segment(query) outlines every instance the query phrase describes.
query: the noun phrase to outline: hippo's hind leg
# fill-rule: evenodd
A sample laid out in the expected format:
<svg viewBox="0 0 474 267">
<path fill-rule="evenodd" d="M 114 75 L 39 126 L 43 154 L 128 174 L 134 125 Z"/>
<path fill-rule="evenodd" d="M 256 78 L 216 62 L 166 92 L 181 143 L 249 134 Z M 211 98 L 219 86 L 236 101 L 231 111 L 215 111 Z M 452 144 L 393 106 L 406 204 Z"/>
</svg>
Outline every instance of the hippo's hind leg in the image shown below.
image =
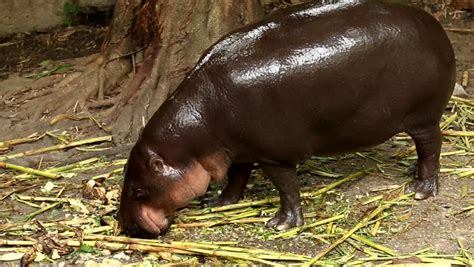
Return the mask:
<svg viewBox="0 0 474 267">
<path fill-rule="evenodd" d="M 418 157 L 417 168 L 418 168 L 417 172 L 418 176 L 416 180 L 409 186 L 408 191 L 411 192 L 415 192 L 415 199 L 424 199 L 432 196 L 436 196 L 438 191 L 438 183 L 439 161 L 441 146 L 441 133 L 437 124 L 433 126 L 408 132 L 413 139 L 414 140 Z"/>
<path fill-rule="evenodd" d="M 242 163 L 240 164 L 233 164 L 229 169 L 227 173 L 228 178 L 226 186 L 217 199 L 211 200 L 206 203 L 207 206 L 222 206 L 235 203 L 239 201 L 242 196 L 249 178 L 251 172 L 253 168 L 253 163 Z"/>
<path fill-rule="evenodd" d="M 303 216 L 301 206 L 301 202 L 296 174 L 296 167 L 291 165 L 268 164 L 266 163 L 260 165 L 265 177 L 271 180 L 272 182 L 277 188 L 279 192 L 281 208 L 276 214 L 267 224 L 270 227 L 276 228 L 278 230 L 285 230 L 297 226 L 303 225 Z"/>
</svg>

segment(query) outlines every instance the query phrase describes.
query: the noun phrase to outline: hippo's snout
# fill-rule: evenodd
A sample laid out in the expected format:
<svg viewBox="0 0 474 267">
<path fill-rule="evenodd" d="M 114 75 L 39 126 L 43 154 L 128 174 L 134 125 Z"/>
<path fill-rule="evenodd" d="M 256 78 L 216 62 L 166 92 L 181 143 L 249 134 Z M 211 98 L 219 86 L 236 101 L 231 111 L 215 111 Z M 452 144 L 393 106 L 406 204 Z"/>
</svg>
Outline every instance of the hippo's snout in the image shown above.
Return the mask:
<svg viewBox="0 0 474 267">
<path fill-rule="evenodd" d="M 168 215 L 161 209 L 157 209 L 143 205 L 134 209 L 125 209 L 121 208 L 118 213 L 119 225 L 121 232 L 133 237 L 142 238 L 154 238 L 160 235 L 165 233 L 168 229 L 172 221 L 172 216 Z"/>
</svg>

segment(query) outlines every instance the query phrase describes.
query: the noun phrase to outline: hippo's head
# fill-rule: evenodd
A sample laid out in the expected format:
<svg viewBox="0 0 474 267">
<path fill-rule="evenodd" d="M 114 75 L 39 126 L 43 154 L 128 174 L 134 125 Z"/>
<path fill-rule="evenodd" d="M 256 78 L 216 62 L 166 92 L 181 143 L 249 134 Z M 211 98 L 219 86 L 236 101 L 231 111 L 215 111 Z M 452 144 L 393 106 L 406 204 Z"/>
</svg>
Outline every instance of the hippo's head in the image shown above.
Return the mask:
<svg viewBox="0 0 474 267">
<path fill-rule="evenodd" d="M 127 233 L 133 236 L 144 237 L 155 237 L 165 231 L 170 225 L 173 219 L 175 211 L 179 208 L 186 206 L 194 197 L 203 195 L 206 191 L 210 181 L 210 176 L 198 161 L 194 159 L 184 159 L 181 165 L 173 165 L 167 162 L 165 156 L 159 155 L 159 152 L 152 148 L 144 142 L 139 141 L 132 150 L 127 164 L 125 167 L 125 174 L 121 197 L 120 208 L 118 214 L 120 228 Z"/>
</svg>

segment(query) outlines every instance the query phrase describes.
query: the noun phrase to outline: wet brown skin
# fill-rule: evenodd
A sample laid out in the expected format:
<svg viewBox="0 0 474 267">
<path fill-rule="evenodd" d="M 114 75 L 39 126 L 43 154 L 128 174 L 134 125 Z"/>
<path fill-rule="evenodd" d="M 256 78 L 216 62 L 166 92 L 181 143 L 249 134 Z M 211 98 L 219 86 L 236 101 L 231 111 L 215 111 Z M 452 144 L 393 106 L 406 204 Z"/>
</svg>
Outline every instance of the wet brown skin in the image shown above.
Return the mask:
<svg viewBox="0 0 474 267">
<path fill-rule="evenodd" d="M 278 189 L 282 207 L 268 225 L 282 230 L 303 224 L 298 184 L 295 165 L 313 155 L 331 155 L 352 152 L 380 144 L 399 132 L 406 132 L 415 140 L 418 156 L 418 177 L 409 190 L 416 192 L 416 198 L 423 199 L 437 194 L 439 159 L 441 140 L 438 124 L 453 89 L 455 77 L 455 62 L 451 44 L 438 22 L 424 11 L 404 6 L 370 2 L 336 3 L 327 5 L 305 4 L 296 6 L 274 13 L 258 23 L 238 30 L 224 37 L 208 50 L 174 93 L 151 118 L 131 152 L 126 169 L 119 213 L 121 228 L 133 236 L 154 237 L 167 229 L 177 209 L 186 206 L 193 198 L 204 194 L 211 180 L 220 181 L 228 174 L 228 185 L 212 205 L 222 205 L 236 202 L 241 198 L 253 163 L 258 163 L 264 174 Z"/>
</svg>

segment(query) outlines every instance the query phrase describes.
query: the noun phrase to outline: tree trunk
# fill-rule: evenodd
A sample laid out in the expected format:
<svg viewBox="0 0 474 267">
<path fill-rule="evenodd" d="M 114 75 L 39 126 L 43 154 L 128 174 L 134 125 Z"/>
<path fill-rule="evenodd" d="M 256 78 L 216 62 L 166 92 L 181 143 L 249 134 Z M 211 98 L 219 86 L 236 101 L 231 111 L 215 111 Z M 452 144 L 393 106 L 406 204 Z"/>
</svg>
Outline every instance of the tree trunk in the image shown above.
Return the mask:
<svg viewBox="0 0 474 267">
<path fill-rule="evenodd" d="M 50 124 L 61 122 L 63 126 L 82 126 L 76 121 L 68 123 L 66 119 L 76 120 L 86 118 L 95 122 L 100 121 L 105 123 L 101 128 L 112 132 L 119 142 L 124 141 L 131 142 L 137 140 L 138 134 L 150 117 L 173 91 L 207 48 L 225 34 L 241 26 L 254 22 L 263 16 L 263 11 L 259 0 L 117 0 L 111 25 L 105 42 L 99 55 L 85 59 L 83 63 L 75 66 L 77 72 L 70 74 L 52 88 L 48 88 L 22 95 L 12 104 L 27 112 L 17 112 L 25 117 L 18 119 L 18 126 L 13 132 L 30 132 L 34 121 L 34 131 L 44 131 L 50 129 Z"/>
<path fill-rule="evenodd" d="M 234 29 L 252 22 L 264 16 L 260 4 L 257 0 L 223 0 L 219 1 L 207 0 L 145 0 L 141 7 L 132 35 L 144 45 L 144 58 L 139 69 L 130 83 L 120 94 L 119 101 L 112 112 L 119 115 L 112 128 L 115 134 L 122 138 L 127 136 L 134 141 L 139 131 L 150 117 L 175 89 L 197 61 L 202 53 L 214 42 L 225 34 Z M 113 30 L 118 24 L 122 28 L 123 22 L 119 21 L 112 26 Z M 128 1 L 118 1 L 119 5 Z"/>
</svg>

